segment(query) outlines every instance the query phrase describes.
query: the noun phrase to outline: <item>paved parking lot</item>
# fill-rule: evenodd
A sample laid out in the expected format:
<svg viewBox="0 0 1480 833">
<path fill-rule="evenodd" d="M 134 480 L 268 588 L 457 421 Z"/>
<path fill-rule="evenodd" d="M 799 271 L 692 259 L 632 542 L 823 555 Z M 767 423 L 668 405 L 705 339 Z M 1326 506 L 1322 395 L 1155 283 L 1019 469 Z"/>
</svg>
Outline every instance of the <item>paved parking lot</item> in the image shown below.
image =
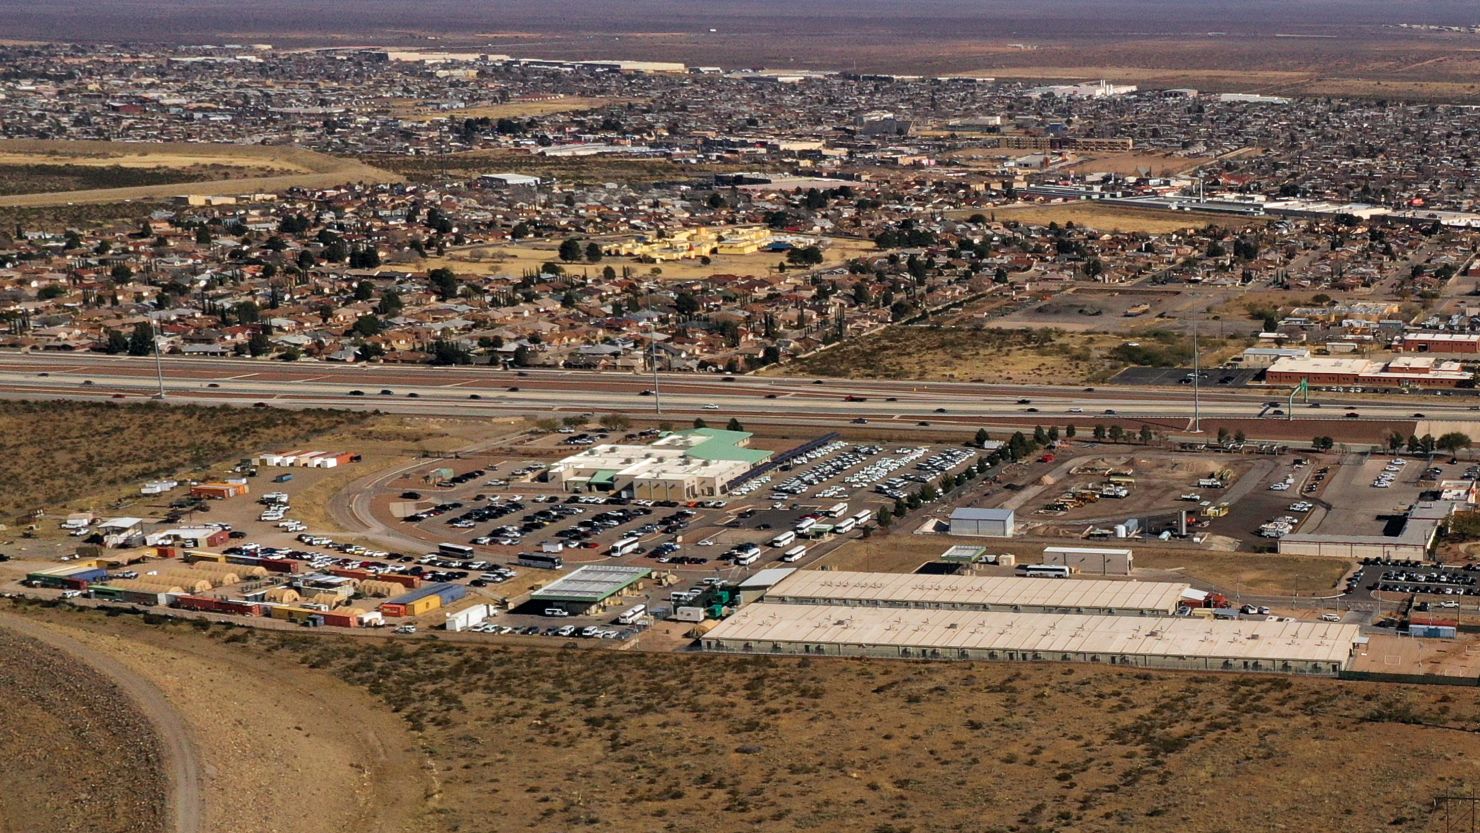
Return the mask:
<svg viewBox="0 0 1480 833">
<path fill-rule="evenodd" d="M 1116 384 L 1159 386 L 1191 386 L 1193 368 L 1170 368 L 1130 367 L 1122 370 L 1111 380 Z M 1202 373 L 1201 387 L 1213 389 L 1242 387 L 1253 381 L 1261 371 L 1244 369 L 1203 368 Z"/>
</svg>

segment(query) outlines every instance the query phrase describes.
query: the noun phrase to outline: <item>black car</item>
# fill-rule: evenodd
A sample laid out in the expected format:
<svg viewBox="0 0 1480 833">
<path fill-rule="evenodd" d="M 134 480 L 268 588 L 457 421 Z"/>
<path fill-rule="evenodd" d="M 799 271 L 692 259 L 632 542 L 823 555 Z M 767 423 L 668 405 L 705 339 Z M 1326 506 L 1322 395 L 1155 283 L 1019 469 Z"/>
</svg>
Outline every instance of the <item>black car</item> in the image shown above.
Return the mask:
<svg viewBox="0 0 1480 833">
<path fill-rule="evenodd" d="M 393 390 L 389 389 L 382 389 L 379 391 L 379 395 L 386 396 L 394 395 Z"/>
<path fill-rule="evenodd" d="M 361 396 L 365 395 L 363 390 L 356 389 L 349 391 L 349 395 L 354 396 Z"/>
</svg>

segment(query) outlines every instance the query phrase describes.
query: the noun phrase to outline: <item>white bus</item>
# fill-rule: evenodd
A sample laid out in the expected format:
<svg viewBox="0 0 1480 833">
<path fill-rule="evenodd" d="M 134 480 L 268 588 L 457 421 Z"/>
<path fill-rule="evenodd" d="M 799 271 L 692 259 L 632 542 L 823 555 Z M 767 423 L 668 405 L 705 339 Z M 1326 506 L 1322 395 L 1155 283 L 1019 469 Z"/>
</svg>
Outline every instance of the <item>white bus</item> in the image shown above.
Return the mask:
<svg viewBox="0 0 1480 833">
<path fill-rule="evenodd" d="M 831 507 L 826 510 L 825 514 L 832 518 L 837 518 L 842 516 L 847 513 L 849 506 L 846 502 L 840 502 Z"/>
<path fill-rule="evenodd" d="M 854 518 L 850 517 L 844 519 L 834 526 L 833 533 L 838 535 L 845 534 L 853 530 L 856 526 L 856 522 Z"/>
<path fill-rule="evenodd" d="M 735 565 L 743 567 L 753 564 L 759 559 L 759 555 L 754 553 L 750 553 L 737 556 L 734 562 Z"/>
<path fill-rule="evenodd" d="M 778 534 L 769 540 L 769 546 L 777 548 L 785 547 L 793 543 L 796 539 L 796 533 L 792 531 L 786 531 Z"/>
<path fill-rule="evenodd" d="M 856 525 L 860 525 L 865 524 L 874 519 L 875 515 L 872 511 L 866 510 L 862 510 L 851 517 L 855 522 Z"/>
<path fill-rule="evenodd" d="M 794 526 L 794 531 L 798 534 L 804 534 L 814 526 L 816 525 L 817 521 L 815 518 L 807 517 L 798 520 Z"/>
<path fill-rule="evenodd" d="M 617 541 L 613 543 L 606 554 L 611 557 L 619 557 L 627 554 L 637 549 L 640 543 L 640 539 L 633 537 L 629 537 Z"/>
<path fill-rule="evenodd" d="M 800 560 L 807 552 L 807 547 L 804 545 L 796 545 L 784 552 L 779 561 L 790 563 Z"/>
<path fill-rule="evenodd" d="M 443 555 L 457 557 L 466 559 L 475 556 L 475 550 L 472 546 L 450 543 L 440 543 L 438 546 L 438 552 Z"/>
<path fill-rule="evenodd" d="M 1071 573 L 1070 567 L 1062 565 L 1036 564 L 1018 565 L 1017 572 L 1021 575 L 1027 577 L 1069 578 Z"/>
<path fill-rule="evenodd" d="M 624 625 L 630 625 L 635 623 L 642 619 L 646 614 L 646 607 L 642 604 L 637 604 L 620 614 L 617 618 L 617 623 Z"/>
</svg>

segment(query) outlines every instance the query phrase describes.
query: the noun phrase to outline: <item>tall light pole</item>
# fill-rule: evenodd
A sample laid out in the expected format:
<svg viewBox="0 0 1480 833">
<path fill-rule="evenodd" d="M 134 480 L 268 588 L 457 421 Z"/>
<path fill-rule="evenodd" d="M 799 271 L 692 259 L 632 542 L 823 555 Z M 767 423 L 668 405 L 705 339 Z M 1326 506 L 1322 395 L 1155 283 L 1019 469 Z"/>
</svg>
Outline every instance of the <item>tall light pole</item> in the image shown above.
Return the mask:
<svg viewBox="0 0 1480 833">
<path fill-rule="evenodd" d="M 1195 317 L 1194 322 L 1193 340 L 1194 344 L 1193 367 L 1193 379 L 1194 407 L 1193 420 L 1191 429 L 1193 433 L 1200 433 L 1200 366 L 1199 343 L 1199 318 Z"/>
<path fill-rule="evenodd" d="M 655 413 L 661 416 L 661 399 L 656 351 L 657 335 L 656 322 L 649 322 L 650 334 L 649 342 L 650 348 L 650 361 L 653 378 L 653 393 L 655 405 Z"/>
<path fill-rule="evenodd" d="M 156 361 L 156 369 L 158 385 L 158 393 L 151 398 L 160 400 L 164 400 L 166 397 L 159 342 L 159 334 L 153 331 L 151 323 L 151 338 L 154 348 L 154 354 Z"/>
</svg>

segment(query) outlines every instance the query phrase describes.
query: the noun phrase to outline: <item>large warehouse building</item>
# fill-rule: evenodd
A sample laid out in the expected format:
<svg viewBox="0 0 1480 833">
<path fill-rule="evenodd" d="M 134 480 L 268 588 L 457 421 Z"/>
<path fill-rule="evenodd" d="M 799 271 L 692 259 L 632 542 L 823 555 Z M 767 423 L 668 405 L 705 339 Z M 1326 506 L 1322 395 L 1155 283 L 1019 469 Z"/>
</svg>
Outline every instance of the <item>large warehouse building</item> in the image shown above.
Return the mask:
<svg viewBox="0 0 1480 833">
<path fill-rule="evenodd" d="M 1012 537 L 1015 532 L 1015 512 L 1011 509 L 983 508 L 956 508 L 950 515 L 950 534 L 958 536 L 1001 537 Z"/>
<path fill-rule="evenodd" d="M 765 596 L 766 602 L 793 605 L 847 606 L 1040 613 L 1064 613 L 1124 616 L 1172 616 L 1189 587 L 1188 583 L 1077 579 L 1066 580 L 1035 578 L 933 575 L 803 570 L 797 572 L 776 584 Z"/>
<path fill-rule="evenodd" d="M 968 610 L 936 610 L 762 603 L 745 607 L 701 637 L 701 646 L 708 651 L 930 659 L 1083 662 L 1151 668 L 1218 671 L 1256 671 L 1335 676 L 1348 666 L 1359 641 L 1358 626 L 1316 622 L 1213 620 L 1191 617 L 1148 620 L 1134 617 L 1063 614 L 1021 614 Z"/>
<path fill-rule="evenodd" d="M 561 460 L 549 468 L 547 478 L 567 491 L 624 494 L 640 499 L 661 500 L 689 500 L 725 494 L 729 484 L 772 456 L 770 451 L 747 448 L 751 437 L 750 433 L 703 428 L 672 433 L 647 446 L 612 444 L 597 445 Z"/>
</svg>

